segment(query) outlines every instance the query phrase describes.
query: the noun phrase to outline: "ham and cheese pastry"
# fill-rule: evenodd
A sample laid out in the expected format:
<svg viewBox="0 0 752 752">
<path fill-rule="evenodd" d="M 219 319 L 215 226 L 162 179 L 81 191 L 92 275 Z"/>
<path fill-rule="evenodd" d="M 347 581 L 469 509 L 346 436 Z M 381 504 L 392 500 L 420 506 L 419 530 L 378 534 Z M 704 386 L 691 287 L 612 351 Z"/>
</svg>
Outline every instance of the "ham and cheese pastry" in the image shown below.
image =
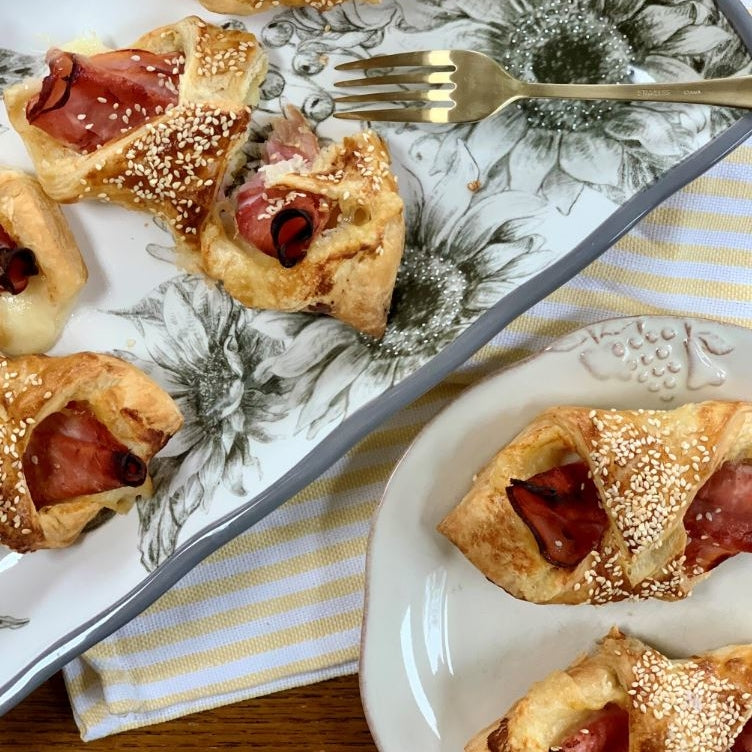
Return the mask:
<svg viewBox="0 0 752 752">
<path fill-rule="evenodd" d="M 286 311 L 309 311 L 329 314 L 372 336 L 383 335 L 395 280 L 404 247 L 405 230 L 402 201 L 398 193 L 385 143 L 372 131 L 364 131 L 323 149 L 298 110 L 288 107 L 285 117 L 277 121 L 265 146 L 264 162 L 259 171 L 217 205 L 204 231 L 202 241 L 202 267 L 209 276 L 222 281 L 228 292 L 246 306 Z"/>
<path fill-rule="evenodd" d="M 595 603 L 652 597 L 668 600 L 682 599 L 723 560 L 742 551 L 752 551 L 752 403 L 711 401 L 685 405 L 672 411 L 591 409 L 586 407 L 553 407 L 536 418 L 478 474 L 467 494 L 437 527 L 486 577 L 516 597 L 538 603 Z"/>
<path fill-rule="evenodd" d="M 237 15 L 247 15 L 261 12 L 281 6 L 298 7 L 309 7 L 322 12 L 330 10 L 346 0 L 200 0 L 201 4 L 210 11 L 221 13 Z M 377 3 L 381 0 L 365 0 L 371 3 Z"/>
<path fill-rule="evenodd" d="M 173 24 L 151 31 L 135 41 L 130 48 L 86 55 L 55 49 L 48 51 L 49 75 L 42 80 L 31 80 L 9 88 L 4 95 L 10 121 L 25 142 L 45 192 L 60 203 L 89 198 L 115 202 L 130 208 L 150 211 L 167 221 L 180 247 L 197 249 L 200 235 L 233 152 L 246 140 L 252 106 L 258 101 L 260 84 L 266 73 L 267 59 L 252 33 L 215 27 L 193 16 Z"/>
<path fill-rule="evenodd" d="M 69 546 L 87 524 L 105 507 L 125 513 L 137 497 L 152 493 L 147 463 L 181 426 L 182 416 L 170 397 L 137 368 L 117 358 L 93 353 L 81 353 L 62 357 L 36 355 L 0 359 L 0 439 L 3 445 L 0 455 L 0 543 L 20 552 Z"/>
<path fill-rule="evenodd" d="M 0 169 L 0 351 L 12 355 L 43 352 L 50 348 L 57 339 L 88 276 L 87 270 L 77 245 L 59 206 L 46 195 L 37 181 L 22 172 Z"/>
<path fill-rule="evenodd" d="M 727 646 L 686 660 L 671 660 L 639 640 L 612 630 L 590 655 L 581 658 L 564 671 L 556 671 L 538 683 L 502 717 L 474 736 L 464 747 L 467 752 L 752 752 L 752 645 Z"/>
</svg>

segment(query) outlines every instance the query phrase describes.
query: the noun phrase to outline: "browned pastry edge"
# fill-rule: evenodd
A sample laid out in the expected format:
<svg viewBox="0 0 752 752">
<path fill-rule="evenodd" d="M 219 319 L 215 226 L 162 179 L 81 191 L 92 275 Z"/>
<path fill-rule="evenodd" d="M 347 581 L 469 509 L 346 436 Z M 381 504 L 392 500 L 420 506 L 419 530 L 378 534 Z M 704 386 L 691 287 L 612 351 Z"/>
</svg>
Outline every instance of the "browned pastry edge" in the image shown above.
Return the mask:
<svg viewBox="0 0 752 752">
<path fill-rule="evenodd" d="M 27 81 L 6 89 L 4 96 L 11 123 L 21 136 L 31 156 L 42 187 L 54 199 L 61 202 L 72 202 L 87 198 L 114 202 L 133 209 L 150 211 L 167 222 L 180 246 L 196 250 L 199 245 L 199 238 L 233 154 L 246 141 L 250 117 L 250 106 L 258 101 L 259 87 L 266 73 L 267 58 L 253 34 L 241 31 L 221 29 L 192 16 L 171 25 L 153 30 L 134 42 L 133 47 L 157 53 L 178 50 L 185 54 L 185 69 L 180 81 L 178 105 L 89 154 L 81 154 L 57 141 L 42 130 L 28 123 L 25 112 L 26 104 L 41 89 L 41 80 Z"/>
<path fill-rule="evenodd" d="M 231 295 L 247 306 L 285 311 L 311 311 L 329 314 L 368 334 L 379 337 L 384 333 L 394 285 L 404 246 L 405 229 L 402 200 L 390 169 L 389 153 L 383 141 L 373 131 L 362 131 L 323 151 L 307 173 L 281 175 L 272 184 L 287 190 L 306 191 L 323 196 L 338 207 L 343 217 L 354 218 L 320 234 L 312 243 L 304 259 L 292 268 L 284 268 L 277 259 L 266 255 L 238 236 L 232 207 L 228 204 L 217 207 L 205 229 L 202 241 L 202 267 L 208 275 L 221 281 Z"/>
<path fill-rule="evenodd" d="M 474 480 L 467 494 L 437 527 L 485 576 L 518 598 L 539 603 L 602 603 L 629 598 L 656 597 L 669 600 L 686 597 L 695 584 L 709 575 L 702 571 L 686 571 L 683 555 L 687 540 L 682 518 L 698 490 L 723 461 L 752 456 L 752 403 L 710 401 L 683 406 L 671 411 L 617 411 L 568 406 L 552 407 L 538 416 L 487 464 Z M 505 490 L 512 478 L 526 479 L 567 461 L 574 453 L 587 463 L 610 523 L 600 546 L 575 568 L 557 567 L 544 559 L 533 534 L 509 503 Z M 636 478 L 644 493 L 626 493 Z"/>
<path fill-rule="evenodd" d="M 75 540 L 86 523 L 106 505 L 122 512 L 131 503 L 135 493 L 148 495 L 152 487 L 149 479 L 138 489 L 125 488 L 79 498 L 36 510 L 25 483 L 22 459 L 35 425 L 73 401 L 84 402 L 119 442 L 147 463 L 182 425 L 182 416 L 172 399 L 152 380 L 133 365 L 107 355 L 84 352 L 60 357 L 37 355 L 0 359 L 0 439 L 3 448 L 0 454 L 0 542 L 20 552 L 66 546 Z"/>
<path fill-rule="evenodd" d="M 728 752 L 744 725 L 752 715 L 752 645 L 731 645 L 683 660 L 671 660 L 639 640 L 612 629 L 591 654 L 578 659 L 565 670 L 555 671 L 532 686 L 526 695 L 515 703 L 505 715 L 472 737 L 465 746 L 465 752 L 546 752 L 563 741 L 562 736 L 586 721 L 589 715 L 613 702 L 629 712 L 630 752 Z"/>
</svg>

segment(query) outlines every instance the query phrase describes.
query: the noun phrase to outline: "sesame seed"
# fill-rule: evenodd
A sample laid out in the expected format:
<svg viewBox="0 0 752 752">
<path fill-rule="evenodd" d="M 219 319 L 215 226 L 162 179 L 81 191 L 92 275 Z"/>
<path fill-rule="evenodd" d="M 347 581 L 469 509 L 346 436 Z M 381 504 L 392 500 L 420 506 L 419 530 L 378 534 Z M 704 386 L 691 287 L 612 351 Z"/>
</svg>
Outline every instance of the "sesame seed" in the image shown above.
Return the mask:
<svg viewBox="0 0 752 752">
<path fill-rule="evenodd" d="M 633 679 L 629 692 L 634 707 L 644 714 L 650 713 L 654 718 L 665 722 L 663 749 L 667 752 L 726 752 L 731 748 L 743 725 L 749 710 L 743 692 L 730 681 L 719 677 L 709 663 L 700 664 L 692 660 L 672 662 L 653 649 L 647 647 L 633 666 Z"/>
</svg>

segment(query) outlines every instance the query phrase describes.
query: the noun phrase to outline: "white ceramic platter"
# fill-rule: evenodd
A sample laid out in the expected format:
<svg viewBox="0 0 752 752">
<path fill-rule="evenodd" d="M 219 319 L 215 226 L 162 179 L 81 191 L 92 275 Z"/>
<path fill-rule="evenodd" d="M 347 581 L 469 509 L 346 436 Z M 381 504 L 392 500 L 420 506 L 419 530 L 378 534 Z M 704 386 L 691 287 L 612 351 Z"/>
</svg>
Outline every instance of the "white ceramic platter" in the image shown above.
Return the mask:
<svg viewBox="0 0 752 752">
<path fill-rule="evenodd" d="M 514 318 L 597 256 L 644 213 L 750 135 L 752 116 L 721 108 L 646 103 L 588 104 L 520 104 L 478 125 L 448 128 L 383 126 L 406 205 L 407 243 L 385 338 L 377 343 L 328 318 L 254 311 L 235 304 L 223 290 L 175 267 L 169 236 L 146 216 L 91 202 L 64 207 L 90 271 L 89 281 L 54 353 L 88 349 L 113 352 L 143 368 L 175 396 L 185 415 L 185 426 L 153 464 L 157 493 L 129 516 L 112 519 L 68 550 L 17 557 L 0 550 L 0 712 L 65 661 L 139 612 L 207 554 L 269 513 L 318 475 L 378 423 L 436 383 Z M 300 106 L 322 138 L 335 138 L 359 126 L 332 118 L 335 63 L 407 49 L 463 46 L 486 50 L 523 78 L 602 81 L 691 79 L 748 73 L 752 22 L 738 0 L 653 0 L 384 0 L 376 4 L 347 2 L 324 15 L 310 9 L 283 9 L 241 19 L 209 14 L 194 0 L 131 0 L 127 3 L 29 0 L 5 10 L 0 27 L 0 87 L 43 72 L 45 49 L 91 33 L 113 47 L 128 46 L 144 32 L 196 12 L 212 23 L 247 26 L 265 45 L 271 62 L 247 152 L 262 138 L 264 125 L 288 101 Z M 30 169 L 25 150 L 0 107 L 0 163 Z"/>
<path fill-rule="evenodd" d="M 752 642 L 752 593 L 745 583 L 752 572 L 752 557 L 742 554 L 720 565 L 689 599 L 678 602 L 643 601 L 595 606 L 540 606 L 516 600 L 485 579 L 434 527 L 467 491 L 476 472 L 542 409 L 561 403 L 621 408 L 669 408 L 704 399 L 749 399 L 752 389 L 749 361 L 752 331 L 697 319 L 648 317 L 615 319 L 577 331 L 541 353 L 472 387 L 429 424 L 416 439 L 392 475 L 374 522 L 367 561 L 367 596 L 361 664 L 361 692 L 370 727 L 381 752 L 457 752 L 472 735 L 499 717 L 536 681 L 569 663 L 615 625 L 650 642 L 670 655 L 683 656 L 733 642 Z"/>
</svg>

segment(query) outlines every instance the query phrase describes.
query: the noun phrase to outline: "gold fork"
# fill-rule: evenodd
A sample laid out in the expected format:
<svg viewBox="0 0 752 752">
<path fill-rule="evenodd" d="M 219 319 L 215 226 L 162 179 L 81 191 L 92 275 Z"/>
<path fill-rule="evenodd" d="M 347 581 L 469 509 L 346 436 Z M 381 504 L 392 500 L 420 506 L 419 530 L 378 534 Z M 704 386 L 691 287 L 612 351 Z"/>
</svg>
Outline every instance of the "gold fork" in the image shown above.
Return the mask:
<svg viewBox="0 0 752 752">
<path fill-rule="evenodd" d="M 344 119 L 402 122 L 457 123 L 478 121 L 496 113 L 514 101 L 525 98 L 597 99 L 693 103 L 752 108 L 752 76 L 700 80 L 689 82 L 621 84 L 556 84 L 520 81 L 509 74 L 493 59 L 480 52 L 464 50 L 433 50 L 388 55 L 340 64 L 335 69 L 345 71 L 396 68 L 415 69 L 399 73 L 373 76 L 334 83 L 338 87 L 387 86 L 423 84 L 419 89 L 396 89 L 344 96 L 336 99 L 336 103 L 415 103 L 420 106 L 336 112 L 334 116 Z"/>
</svg>

